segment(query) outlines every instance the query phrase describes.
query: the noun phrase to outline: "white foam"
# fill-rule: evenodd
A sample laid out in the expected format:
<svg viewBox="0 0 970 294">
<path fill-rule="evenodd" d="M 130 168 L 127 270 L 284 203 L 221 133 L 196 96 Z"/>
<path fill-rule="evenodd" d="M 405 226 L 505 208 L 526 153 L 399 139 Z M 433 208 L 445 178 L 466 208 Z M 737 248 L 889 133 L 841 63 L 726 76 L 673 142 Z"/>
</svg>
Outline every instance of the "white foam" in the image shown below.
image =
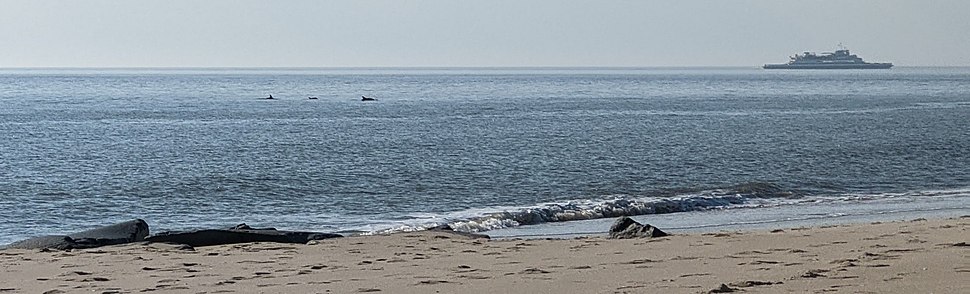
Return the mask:
<svg viewBox="0 0 970 294">
<path fill-rule="evenodd" d="M 618 217 L 740 208 L 764 208 L 795 205 L 824 205 L 841 202 L 862 202 L 897 199 L 918 201 L 920 197 L 970 197 L 970 188 L 902 192 L 894 193 L 847 193 L 843 194 L 800 197 L 773 187 L 771 191 L 759 190 L 749 191 L 742 188 L 747 194 L 734 191 L 716 190 L 664 198 L 654 197 L 632 198 L 617 197 L 609 200 L 579 200 L 540 204 L 522 207 L 509 206 L 477 208 L 442 214 L 413 214 L 413 219 L 389 224 L 372 225 L 361 230 L 374 234 L 415 231 L 443 225 L 447 225 L 456 231 L 471 232 L 482 232 L 528 225 Z"/>
<path fill-rule="evenodd" d="M 561 222 L 615 217 L 705 210 L 732 207 L 751 207 L 780 205 L 797 201 L 791 192 L 783 191 L 772 184 L 752 183 L 734 187 L 728 190 L 714 190 L 671 197 L 652 197 L 632 198 L 618 197 L 608 200 L 578 200 L 538 204 L 531 206 L 512 206 L 477 208 L 437 215 L 425 214 L 413 214 L 411 220 L 374 225 L 358 229 L 374 234 L 415 231 L 442 225 L 447 225 L 456 231 L 471 232 L 480 232 L 505 228 L 554 222 Z"/>
</svg>

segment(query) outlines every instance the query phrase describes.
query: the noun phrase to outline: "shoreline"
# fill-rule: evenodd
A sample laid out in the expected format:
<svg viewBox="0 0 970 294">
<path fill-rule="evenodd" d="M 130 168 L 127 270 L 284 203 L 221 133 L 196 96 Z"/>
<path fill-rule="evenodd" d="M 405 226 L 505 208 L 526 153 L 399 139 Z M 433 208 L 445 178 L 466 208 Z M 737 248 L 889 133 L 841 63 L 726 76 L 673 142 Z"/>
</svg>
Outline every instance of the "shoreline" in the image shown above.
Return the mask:
<svg viewBox="0 0 970 294">
<path fill-rule="evenodd" d="M 812 202 L 767 206 L 742 206 L 666 213 L 627 215 L 637 221 L 653 225 L 674 234 L 719 232 L 724 231 L 749 231 L 796 228 L 800 227 L 826 225 L 863 224 L 873 222 L 887 222 L 920 218 L 952 218 L 970 214 L 970 197 L 965 197 L 966 189 L 954 190 L 959 195 L 946 197 L 890 198 L 861 201 L 836 201 Z M 487 235 L 495 239 L 511 239 L 515 238 L 530 239 L 590 237 L 601 237 L 606 235 L 606 230 L 617 217 L 602 217 L 578 220 L 544 222 L 536 224 L 514 226 L 470 233 Z M 443 223 L 433 223 L 429 225 L 412 225 L 407 229 L 389 227 L 375 231 L 345 230 L 337 231 L 298 226 L 282 226 L 266 223 L 255 226 L 278 228 L 282 230 L 335 233 L 347 236 L 392 234 L 418 231 L 443 225 Z M 89 223 L 73 228 L 49 229 L 41 233 L 0 238 L 0 248 L 11 243 L 40 236 L 68 234 L 72 232 L 102 227 L 108 224 L 102 223 Z M 189 231 L 232 227 L 241 223 L 250 223 L 244 219 L 213 226 L 172 227 L 156 226 L 154 221 L 147 219 L 152 226 L 151 233 Z M 109 222 L 124 222 L 131 218 L 121 218 Z"/>
<path fill-rule="evenodd" d="M 952 218 L 970 214 L 970 197 L 965 197 L 967 189 L 953 190 L 956 196 L 936 197 L 901 197 L 856 201 L 837 201 L 811 202 L 763 206 L 743 206 L 665 213 L 628 215 L 631 219 L 659 227 L 665 231 L 677 234 L 731 231 L 750 231 L 794 228 L 827 225 L 861 224 L 873 222 L 886 222 L 922 218 Z M 616 218 L 612 216 L 577 220 L 544 222 L 536 224 L 514 226 L 470 233 L 487 235 L 495 239 L 525 239 L 601 237 L 606 235 L 606 230 Z M 297 226 L 279 226 L 272 223 L 256 224 L 260 227 L 274 227 L 282 230 L 335 233 L 347 236 L 392 234 L 418 231 L 443 225 L 439 222 L 428 225 L 411 225 L 406 229 L 388 227 L 377 231 L 343 230 L 337 231 Z M 44 232 L 27 235 L 7 236 L 0 239 L 0 248 L 11 243 L 40 236 L 68 234 L 72 232 L 102 227 L 108 224 L 103 223 L 89 223 L 73 228 L 49 229 Z M 214 226 L 170 227 L 158 226 L 148 218 L 153 236 L 162 232 L 176 232 L 225 228 L 248 222 L 243 219 Z M 131 218 L 109 220 L 109 222 L 124 222 Z"/>
<path fill-rule="evenodd" d="M 663 238 L 614 240 L 595 237 L 568 239 L 516 239 L 490 240 L 437 231 L 427 231 L 321 240 L 303 244 L 250 243 L 203 247 L 186 250 L 178 245 L 138 243 L 64 252 L 56 251 L 0 250 L 1 279 L 0 290 L 6 293 L 70 293 L 76 292 L 125 293 L 151 292 L 168 293 L 197 292 L 382 293 L 655 293 L 706 293 L 723 285 L 729 289 L 751 293 L 858 292 L 893 293 L 970 293 L 970 214 L 959 217 L 783 229 L 679 234 Z"/>
<path fill-rule="evenodd" d="M 651 214 L 628 216 L 639 222 L 651 224 L 669 232 L 677 234 L 692 233 L 708 233 L 726 231 L 764 231 L 826 225 L 841 225 L 864 224 L 874 222 L 889 222 L 921 218 L 936 219 L 951 218 L 970 215 L 970 197 L 940 197 L 912 199 L 891 198 L 859 202 L 838 202 L 812 203 L 750 208 L 744 207 L 683 212 L 664 214 Z M 482 232 L 494 238 L 569 238 L 587 236 L 605 236 L 606 230 L 616 218 L 595 219 L 564 222 L 548 223 L 499 229 Z"/>
</svg>

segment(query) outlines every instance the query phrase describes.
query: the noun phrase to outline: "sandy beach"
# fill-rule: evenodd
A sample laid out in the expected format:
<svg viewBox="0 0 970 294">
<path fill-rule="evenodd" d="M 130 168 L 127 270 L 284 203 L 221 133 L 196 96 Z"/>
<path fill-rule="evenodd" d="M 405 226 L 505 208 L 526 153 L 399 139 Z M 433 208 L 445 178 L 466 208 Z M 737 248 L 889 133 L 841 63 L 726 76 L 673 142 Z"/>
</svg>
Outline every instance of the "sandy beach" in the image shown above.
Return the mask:
<svg viewBox="0 0 970 294">
<path fill-rule="evenodd" d="M 0 251 L 0 293 L 484 293 L 707 293 L 721 291 L 764 293 L 970 293 L 970 216 L 949 219 L 905 221 L 764 231 L 707 233 L 647 239 L 612 240 L 601 238 L 538 240 L 490 240 L 443 232 L 422 232 L 313 241 L 306 245 L 255 243 L 193 248 L 178 245 L 141 243 L 65 252 L 16 250 Z"/>
</svg>

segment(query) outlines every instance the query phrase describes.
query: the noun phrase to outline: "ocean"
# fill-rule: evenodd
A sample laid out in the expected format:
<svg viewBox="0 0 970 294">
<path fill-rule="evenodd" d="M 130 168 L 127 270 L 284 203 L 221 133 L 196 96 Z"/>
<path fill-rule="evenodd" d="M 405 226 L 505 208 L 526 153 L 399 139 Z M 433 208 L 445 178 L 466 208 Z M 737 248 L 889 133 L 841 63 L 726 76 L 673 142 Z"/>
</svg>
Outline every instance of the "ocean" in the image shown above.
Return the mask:
<svg viewBox="0 0 970 294">
<path fill-rule="evenodd" d="M 627 214 L 675 229 L 724 228 L 747 223 L 781 223 L 798 219 L 811 225 L 850 216 L 860 222 L 903 211 L 906 217 L 970 214 L 970 68 L 895 68 L 890 70 L 768 71 L 756 68 L 623 68 L 221 69 L 0 69 L 0 244 L 38 235 L 61 234 L 136 218 L 145 219 L 155 231 L 229 227 L 243 222 L 255 227 L 365 234 L 413 230 L 446 223 L 458 230 L 512 235 L 551 236 L 608 228 L 610 218 Z M 359 101 L 362 94 L 378 101 Z"/>
</svg>

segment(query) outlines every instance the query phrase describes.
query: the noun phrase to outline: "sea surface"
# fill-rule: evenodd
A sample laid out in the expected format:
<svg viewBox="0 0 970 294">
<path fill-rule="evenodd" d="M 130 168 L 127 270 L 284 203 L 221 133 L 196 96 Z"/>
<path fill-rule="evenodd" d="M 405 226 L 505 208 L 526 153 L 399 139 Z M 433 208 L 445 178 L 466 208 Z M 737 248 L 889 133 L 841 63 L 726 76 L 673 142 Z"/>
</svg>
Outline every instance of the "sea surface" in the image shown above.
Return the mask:
<svg viewBox="0 0 970 294">
<path fill-rule="evenodd" d="M 538 235 L 568 233 L 569 225 L 592 221 L 607 227 L 612 216 L 635 215 L 684 221 L 691 227 L 724 226 L 747 222 L 782 222 L 801 218 L 815 223 L 848 215 L 904 210 L 912 217 L 941 211 L 970 215 L 970 68 L 897 68 L 889 70 L 832 70 L 768 71 L 756 68 L 510 68 L 474 69 L 1 69 L 0 78 L 0 244 L 36 235 L 61 234 L 136 218 L 145 219 L 155 231 L 229 227 L 243 222 L 255 227 L 354 233 L 374 233 L 413 230 L 445 223 L 463 231 L 496 232 L 526 230 Z M 359 101 L 363 94 L 378 101 Z"/>
</svg>

